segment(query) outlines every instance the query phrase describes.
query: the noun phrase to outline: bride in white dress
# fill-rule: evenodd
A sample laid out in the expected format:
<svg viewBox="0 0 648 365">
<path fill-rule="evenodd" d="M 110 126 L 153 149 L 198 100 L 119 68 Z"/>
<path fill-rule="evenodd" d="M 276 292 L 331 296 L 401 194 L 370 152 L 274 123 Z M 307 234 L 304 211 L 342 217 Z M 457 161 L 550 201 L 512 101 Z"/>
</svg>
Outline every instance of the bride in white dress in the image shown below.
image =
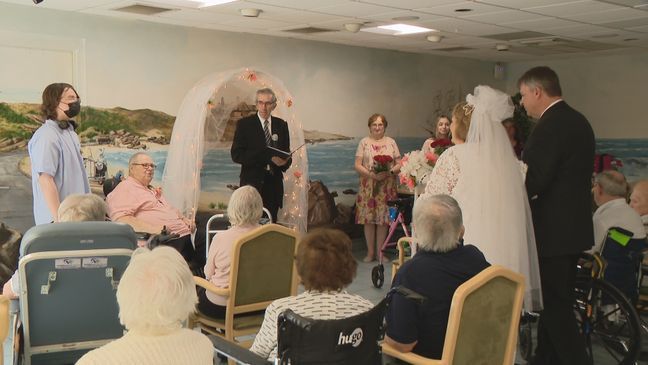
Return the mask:
<svg viewBox="0 0 648 365">
<path fill-rule="evenodd" d="M 525 310 L 540 310 L 542 305 L 537 254 L 532 221 L 524 180 L 524 166 L 516 158 L 501 121 L 512 116 L 514 108 L 509 96 L 504 93 L 486 86 L 476 86 L 473 95 L 468 95 L 465 102 L 457 104 L 452 114 L 451 131 L 455 145 L 441 155 L 428 179 L 425 194 L 449 194 L 458 201 L 463 213 L 463 220 L 465 228 L 464 241 L 478 247 L 491 264 L 498 264 L 524 275 L 526 279 Z"/>
</svg>

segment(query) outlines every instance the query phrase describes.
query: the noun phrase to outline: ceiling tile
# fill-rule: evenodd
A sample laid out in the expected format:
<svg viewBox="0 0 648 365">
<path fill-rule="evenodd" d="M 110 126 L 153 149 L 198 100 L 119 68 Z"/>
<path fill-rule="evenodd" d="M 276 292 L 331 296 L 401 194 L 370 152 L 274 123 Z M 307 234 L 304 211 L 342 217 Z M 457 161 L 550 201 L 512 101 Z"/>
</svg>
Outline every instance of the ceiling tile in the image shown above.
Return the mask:
<svg viewBox="0 0 648 365">
<path fill-rule="evenodd" d="M 551 4 L 557 4 L 564 3 L 564 0 L 476 0 L 477 2 L 487 4 L 500 6 L 509 8 L 514 9 L 518 9 L 530 7 L 546 5 Z"/>
<path fill-rule="evenodd" d="M 523 21 L 517 21 L 505 22 L 501 24 L 504 26 L 519 29 L 537 31 L 541 31 L 545 29 L 564 27 L 571 26 L 578 23 L 566 20 L 555 18 L 545 17 L 540 19 Z"/>
<path fill-rule="evenodd" d="M 314 11 L 330 14 L 349 17 L 355 17 L 370 16 L 379 14 L 383 14 L 399 10 L 392 7 L 388 7 L 370 4 L 355 2 L 349 2 L 343 4 L 322 6 L 312 9 Z"/>
<path fill-rule="evenodd" d="M 271 20 L 260 18 L 252 18 L 240 17 L 237 19 L 220 22 L 220 24 L 227 25 L 231 25 L 239 27 L 248 28 L 252 30 L 260 30 L 286 27 L 289 23 Z"/>
<path fill-rule="evenodd" d="M 514 21 L 512 20 L 519 21 L 534 20 L 543 18 L 543 16 L 531 13 L 525 11 L 511 10 L 501 11 L 492 13 L 469 15 L 459 17 L 467 20 L 480 22 L 494 24 L 501 24 L 507 22 Z"/>
<path fill-rule="evenodd" d="M 533 7 L 525 7 L 524 10 L 549 16 L 563 17 L 569 17 L 585 13 L 589 13 L 617 9 L 621 9 L 622 7 L 612 4 L 597 1 L 587 0 L 582 1 L 566 2 L 561 4 L 557 4 Z"/>
<path fill-rule="evenodd" d="M 630 28 L 643 26 L 648 25 L 648 17 L 645 18 L 631 19 L 615 21 L 611 22 L 600 23 L 601 26 L 609 27 L 614 28 Z"/>
<path fill-rule="evenodd" d="M 309 10 L 323 6 L 322 5 L 322 0 L 249 0 L 250 3 L 254 3 L 258 5 L 271 5 L 281 7 L 297 9 L 304 10 Z M 330 5 L 335 5 L 348 3 L 354 0 L 326 0 L 326 3 Z"/>
<path fill-rule="evenodd" d="M 431 28 L 448 32 L 453 32 L 468 35 L 495 34 L 511 32 L 512 28 L 503 27 L 495 25 L 475 22 L 462 19 L 452 18 L 444 18 L 428 22 L 420 22 L 425 26 Z"/>
<path fill-rule="evenodd" d="M 569 16 L 569 18 L 578 21 L 596 24 L 622 20 L 642 18 L 648 19 L 648 12 L 645 11 L 627 8 L 622 8 L 613 10 Z"/>
<path fill-rule="evenodd" d="M 500 7 L 481 3 L 477 3 L 470 1 L 465 1 L 463 2 L 456 2 L 439 6 L 426 7 L 414 9 L 418 11 L 447 16 L 451 17 L 468 16 L 466 15 L 483 14 L 496 12 L 500 12 L 503 10 L 507 10 Z M 456 12 L 455 9 L 473 9 L 468 12 Z"/>
<path fill-rule="evenodd" d="M 388 6 L 411 10 L 414 9 L 429 7 L 433 4 L 436 5 L 443 5 L 447 4 L 465 2 L 461 0 L 396 0 L 358 0 L 358 2 L 365 3 Z"/>
<path fill-rule="evenodd" d="M 564 27 L 545 29 L 543 32 L 563 36 L 576 36 L 586 34 L 598 34 L 616 31 L 613 29 L 595 25 L 578 23 L 574 23 L 574 25 Z"/>
</svg>

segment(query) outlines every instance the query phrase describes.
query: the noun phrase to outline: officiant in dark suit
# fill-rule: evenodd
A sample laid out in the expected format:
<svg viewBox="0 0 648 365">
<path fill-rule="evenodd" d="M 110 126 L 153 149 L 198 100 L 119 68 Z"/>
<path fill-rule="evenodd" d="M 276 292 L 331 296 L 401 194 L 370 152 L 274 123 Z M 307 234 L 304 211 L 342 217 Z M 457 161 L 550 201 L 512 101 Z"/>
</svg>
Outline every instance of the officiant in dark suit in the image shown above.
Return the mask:
<svg viewBox="0 0 648 365">
<path fill-rule="evenodd" d="M 557 74 L 548 67 L 542 66 L 529 69 L 518 81 L 522 103 L 528 115 L 538 120 L 523 153 L 523 160 L 528 166 L 526 185 L 531 207 L 537 245 L 544 306 L 538 325 L 538 345 L 531 364 L 564 365 L 580 365 L 591 364 L 585 349 L 585 342 L 578 329 L 573 309 L 577 260 L 582 252 L 590 248 L 594 239 L 591 209 L 591 183 L 595 144 L 594 133 L 587 119 L 580 113 L 569 106 L 562 98 L 561 88 Z"/>
<path fill-rule="evenodd" d="M 290 166 L 292 160 L 288 154 L 283 154 L 272 149 L 272 148 L 290 153 L 290 142 L 288 126 L 287 122 L 271 114 L 277 104 L 276 94 L 269 88 L 264 88 L 256 91 L 256 100 L 257 114 L 246 117 L 238 121 L 231 149 L 232 160 L 236 163 L 241 164 L 240 181 L 240 186 L 249 185 L 254 186 L 262 196 L 264 207 L 268 209 L 272 215 L 273 222 L 277 222 L 277 212 L 283 205 L 283 174 Z"/>
</svg>

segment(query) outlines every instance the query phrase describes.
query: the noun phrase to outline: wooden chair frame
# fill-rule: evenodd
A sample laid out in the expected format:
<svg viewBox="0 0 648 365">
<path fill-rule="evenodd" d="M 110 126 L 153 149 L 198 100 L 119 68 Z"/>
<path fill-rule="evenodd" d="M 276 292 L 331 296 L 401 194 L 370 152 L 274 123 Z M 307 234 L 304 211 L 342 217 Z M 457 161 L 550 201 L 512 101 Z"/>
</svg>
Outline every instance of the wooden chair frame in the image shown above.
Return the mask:
<svg viewBox="0 0 648 365">
<path fill-rule="evenodd" d="M 509 327 L 504 358 L 503 365 L 511 365 L 514 361 L 520 315 L 524 294 L 524 289 L 525 285 L 523 276 L 498 265 L 494 265 L 484 270 L 480 273 L 457 288 L 452 299 L 442 357 L 440 360 L 427 358 L 410 352 L 406 353 L 401 352 L 384 342 L 382 344 L 383 353 L 392 357 L 397 358 L 411 364 L 434 365 L 450 365 L 454 363 L 454 358 L 458 340 L 461 317 L 465 301 L 469 295 L 477 290 L 490 281 L 499 277 L 503 277 L 516 283 L 516 291 L 513 299 L 514 303 L 511 315 L 511 322 Z"/>
<path fill-rule="evenodd" d="M 228 297 L 226 314 L 225 319 L 221 320 L 207 317 L 199 313 L 190 316 L 188 324 L 190 328 L 197 326 L 206 332 L 218 336 L 247 348 L 251 346 L 252 340 L 236 341 L 237 337 L 252 335 L 259 331 L 263 316 L 253 316 L 249 324 L 242 328 L 235 328 L 235 315 L 265 310 L 270 303 L 278 297 L 255 303 L 243 305 L 235 305 L 235 294 L 238 282 L 239 263 L 241 247 L 251 240 L 271 232 L 279 233 L 292 238 L 295 242 L 293 253 L 292 276 L 290 286 L 290 291 L 287 295 L 296 295 L 298 282 L 294 260 L 297 247 L 297 235 L 295 231 L 276 224 L 269 224 L 260 227 L 238 239 L 232 247 L 232 262 L 230 270 L 230 283 L 228 288 L 219 288 L 204 278 L 193 276 L 196 285 L 204 288 L 210 292 L 221 296 Z"/>
</svg>

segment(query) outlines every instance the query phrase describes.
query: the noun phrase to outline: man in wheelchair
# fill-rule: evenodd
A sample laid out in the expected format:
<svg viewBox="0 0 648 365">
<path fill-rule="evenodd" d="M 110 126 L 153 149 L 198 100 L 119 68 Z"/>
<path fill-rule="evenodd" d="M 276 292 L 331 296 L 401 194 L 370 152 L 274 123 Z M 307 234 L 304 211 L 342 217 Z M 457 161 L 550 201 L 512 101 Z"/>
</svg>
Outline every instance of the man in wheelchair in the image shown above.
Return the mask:
<svg viewBox="0 0 648 365">
<path fill-rule="evenodd" d="M 592 251 L 600 253 L 607 263 L 607 267 L 605 271 L 605 279 L 619 289 L 632 301 L 636 300 L 638 271 L 642 258 L 642 252 L 646 247 L 646 233 L 640 217 L 625 200 L 628 194 L 628 185 L 623 174 L 617 171 L 607 170 L 596 175 L 592 191 L 595 203 L 598 207 L 593 216 L 595 242 Z"/>
<path fill-rule="evenodd" d="M 398 294 L 393 295 L 391 304 L 388 308 L 386 317 L 387 329 L 385 340 L 389 345 L 402 352 L 412 352 L 430 358 L 441 359 L 451 302 L 455 291 L 459 286 L 489 266 L 482 252 L 472 245 L 463 245 L 462 238 L 464 230 L 461 210 L 456 200 L 446 194 L 416 199 L 413 210 L 413 225 L 415 232 L 414 236 L 419 246 L 419 250 L 413 258 L 404 264 L 395 276 L 392 287 L 401 286 L 414 291 L 427 298 L 425 304 L 418 307 L 417 303 Z"/>
<path fill-rule="evenodd" d="M 106 198 L 111 221 L 127 223 L 137 232 L 144 232 L 152 234 L 160 234 L 166 226 L 169 234 L 179 237 L 163 244 L 176 248 L 182 255 L 188 263 L 193 264 L 195 253 L 191 238 L 191 234 L 195 227 L 194 223 L 181 215 L 179 211 L 170 205 L 164 197 L 161 189 L 151 186 L 156 166 L 152 158 L 144 152 L 139 152 L 130 157 L 129 164 L 129 176 L 117 186 Z"/>
</svg>

